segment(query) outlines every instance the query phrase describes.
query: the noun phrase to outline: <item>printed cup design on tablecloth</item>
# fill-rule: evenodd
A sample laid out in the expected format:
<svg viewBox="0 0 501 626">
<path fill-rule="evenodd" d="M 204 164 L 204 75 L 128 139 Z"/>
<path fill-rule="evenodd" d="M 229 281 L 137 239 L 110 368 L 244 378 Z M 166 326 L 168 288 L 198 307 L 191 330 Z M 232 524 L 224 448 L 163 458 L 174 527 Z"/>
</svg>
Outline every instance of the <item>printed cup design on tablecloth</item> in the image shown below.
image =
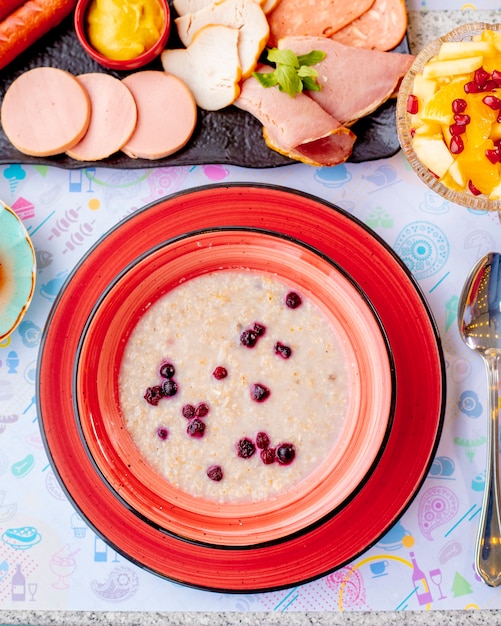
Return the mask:
<svg viewBox="0 0 501 626">
<path fill-rule="evenodd" d="M 418 519 L 419 527 L 423 536 L 433 542 L 432 531 L 453 519 L 459 510 L 459 506 L 458 499 L 455 493 L 447 487 L 438 486 L 427 489 L 420 498 L 418 510 Z"/>
<path fill-rule="evenodd" d="M 433 224 L 425 221 L 418 221 L 407 225 L 398 235 L 393 247 L 395 251 L 413 274 L 417 280 L 427 278 L 439 272 L 445 265 L 449 257 L 449 242 L 443 231 Z"/>
<path fill-rule="evenodd" d="M 96 595 L 104 600 L 112 602 L 120 602 L 131 598 L 136 592 L 139 586 L 139 580 L 137 574 L 130 568 L 126 566 L 116 566 L 110 573 L 107 579 L 103 583 L 96 580 L 91 581 L 91 589 Z"/>
<path fill-rule="evenodd" d="M 424 199 L 422 203 L 420 203 L 419 207 L 421 211 L 435 215 L 446 213 L 450 210 L 450 203 L 446 200 L 434 192 L 430 190 L 425 193 Z"/>
<path fill-rule="evenodd" d="M 70 545 L 66 544 L 58 551 L 52 555 L 49 561 L 49 566 L 52 572 L 57 576 L 57 580 L 52 585 L 53 589 L 64 590 L 69 588 L 68 578 L 74 573 L 77 567 L 76 554 L 80 552 L 80 548 L 72 549 Z"/>
</svg>

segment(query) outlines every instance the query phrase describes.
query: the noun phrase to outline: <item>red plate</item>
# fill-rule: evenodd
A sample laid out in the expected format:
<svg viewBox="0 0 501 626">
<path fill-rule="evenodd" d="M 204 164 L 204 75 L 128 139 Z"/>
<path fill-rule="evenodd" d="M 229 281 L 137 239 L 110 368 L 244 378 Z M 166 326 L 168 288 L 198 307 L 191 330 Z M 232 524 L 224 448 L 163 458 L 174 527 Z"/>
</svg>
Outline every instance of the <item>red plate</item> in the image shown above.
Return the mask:
<svg viewBox="0 0 501 626">
<path fill-rule="evenodd" d="M 445 403 L 445 369 L 438 334 L 426 302 L 405 266 L 382 240 L 351 216 L 336 207 L 305 194 L 268 186 L 238 184 L 227 186 L 210 186 L 183 192 L 141 210 L 114 228 L 91 249 L 73 272 L 59 296 L 49 318 L 40 353 L 38 384 L 38 408 L 48 454 L 67 494 L 91 526 L 120 553 L 154 573 L 185 584 L 220 591 L 257 592 L 297 585 L 339 568 L 373 545 L 406 510 L 427 474 L 441 433 Z M 189 231 L 220 226 L 260 227 L 287 234 L 322 251 L 349 273 L 372 301 L 385 329 L 393 353 L 397 394 L 392 428 L 376 468 L 347 504 L 329 518 L 303 534 L 275 544 L 245 548 L 216 547 L 193 543 L 165 533 L 139 517 L 109 489 L 93 462 L 82 439 L 75 404 L 74 361 L 86 323 L 102 293 L 129 264 L 157 244 Z"/>
</svg>

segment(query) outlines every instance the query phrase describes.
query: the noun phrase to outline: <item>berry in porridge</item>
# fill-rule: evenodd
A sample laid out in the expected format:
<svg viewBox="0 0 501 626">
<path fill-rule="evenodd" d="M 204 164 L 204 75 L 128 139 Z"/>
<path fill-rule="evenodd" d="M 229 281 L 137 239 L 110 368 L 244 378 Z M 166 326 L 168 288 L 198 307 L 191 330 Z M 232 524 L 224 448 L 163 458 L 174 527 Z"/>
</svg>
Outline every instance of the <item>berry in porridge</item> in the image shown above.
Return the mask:
<svg viewBox="0 0 501 626">
<path fill-rule="evenodd" d="M 222 366 L 218 366 L 213 370 L 213 375 L 216 380 L 221 380 L 227 377 L 228 376 L 228 372 L 226 368 Z"/>
<path fill-rule="evenodd" d="M 238 271 L 223 270 L 191 279 L 177 286 L 149 307 L 133 330 L 126 344 L 119 374 L 119 401 L 125 425 L 141 455 L 152 469 L 177 488 L 193 496 L 221 502 L 257 501 L 272 498 L 292 488 L 315 470 L 330 453 L 342 430 L 348 409 L 350 380 L 343 345 L 331 323 L 314 299 L 305 293 L 299 293 L 277 277 L 244 270 Z M 168 381 L 174 382 L 177 392 L 172 396 L 164 396 L 163 388 Z M 218 466 L 222 475 L 217 481 L 209 475 L 208 468 Z M 160 426 L 168 431 L 168 438 L 162 441 L 156 434 Z M 277 355 L 277 344 L 289 349 Z M 242 341 L 242 335 L 251 341 L 252 349 Z M 215 375 L 219 368 L 224 368 L 226 376 Z"/>
<path fill-rule="evenodd" d="M 286 359 L 290 358 L 292 351 L 290 347 L 285 345 L 281 342 L 277 342 L 274 347 L 274 352 L 283 358 Z"/>
<path fill-rule="evenodd" d="M 302 304 L 302 300 L 300 296 L 300 295 L 295 292 L 291 291 L 292 292 L 287 293 L 285 300 L 286 306 L 291 309 L 295 309 L 301 305 Z"/>
<path fill-rule="evenodd" d="M 214 481 L 218 482 L 222 480 L 224 475 L 221 466 L 217 465 L 213 465 L 208 468 L 207 473 L 208 478 Z"/>
<path fill-rule="evenodd" d="M 251 398 L 256 402 L 264 402 L 270 395 L 270 390 L 264 385 L 260 383 L 254 383 L 251 385 L 250 392 Z"/>
<path fill-rule="evenodd" d="M 163 384 L 162 382 L 162 392 L 165 397 L 171 397 L 177 394 L 178 388 L 177 382 L 171 379 L 167 379 Z"/>
<path fill-rule="evenodd" d="M 157 433 L 158 437 L 162 440 L 166 440 L 168 437 L 168 430 L 164 427 L 159 427 L 157 431 Z"/>
</svg>

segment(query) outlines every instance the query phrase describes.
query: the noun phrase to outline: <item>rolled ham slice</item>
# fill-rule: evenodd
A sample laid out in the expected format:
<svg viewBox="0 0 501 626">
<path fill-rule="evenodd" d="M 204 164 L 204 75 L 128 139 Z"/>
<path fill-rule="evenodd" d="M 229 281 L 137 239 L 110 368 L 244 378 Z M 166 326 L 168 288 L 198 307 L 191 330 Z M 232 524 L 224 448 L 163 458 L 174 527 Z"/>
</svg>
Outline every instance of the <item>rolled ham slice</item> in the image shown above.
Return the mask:
<svg viewBox="0 0 501 626">
<path fill-rule="evenodd" d="M 120 150 L 124 144 L 128 141 L 135 129 L 137 120 L 137 109 L 135 101 L 130 91 L 119 79 L 105 73 L 90 73 L 77 76 L 77 79 L 86 90 L 91 102 L 92 114 L 88 129 L 81 141 L 67 151 L 68 156 L 81 161 L 95 161 L 103 159 Z"/>
<path fill-rule="evenodd" d="M 308 91 L 308 96 L 342 124 L 348 127 L 359 119 L 371 113 L 395 93 L 402 78 L 410 67 L 414 59 L 413 55 L 358 48 L 344 45 L 325 37 L 283 37 L 277 46 L 281 49 L 290 49 L 297 55 L 306 54 L 313 50 L 323 50 L 326 54 L 324 60 L 314 66 L 318 73 L 317 82 L 322 86 L 320 91 Z"/>
<path fill-rule="evenodd" d="M 194 131 L 197 119 L 197 110 L 195 100 L 191 92 L 184 82 L 178 78 L 161 71 L 153 70 L 145 70 L 128 75 L 122 81 L 131 92 L 135 100 L 138 114 L 136 127 L 129 141 L 122 147 L 122 151 L 132 158 L 159 159 L 170 155 L 184 147 Z"/>
<path fill-rule="evenodd" d="M 234 103 L 237 107 L 250 113 L 263 124 L 263 135 L 268 147 L 293 159 L 313 165 L 336 165 L 347 160 L 351 153 L 356 138 L 354 134 L 342 125 L 307 96 L 299 93 L 293 98 L 276 87 L 264 88 L 254 77 L 250 77 L 243 82 L 239 98 Z M 272 72 L 271 66 L 259 65 L 256 72 Z"/>
<path fill-rule="evenodd" d="M 85 134 L 89 125 L 91 112 L 90 101 L 86 91 L 74 76 L 62 70 L 51 67 L 38 67 L 23 73 L 10 85 L 4 97 L 0 114 L 2 127 L 9 141 L 22 153 L 34 156 L 51 156 L 65 152 L 79 141 Z"/>
</svg>

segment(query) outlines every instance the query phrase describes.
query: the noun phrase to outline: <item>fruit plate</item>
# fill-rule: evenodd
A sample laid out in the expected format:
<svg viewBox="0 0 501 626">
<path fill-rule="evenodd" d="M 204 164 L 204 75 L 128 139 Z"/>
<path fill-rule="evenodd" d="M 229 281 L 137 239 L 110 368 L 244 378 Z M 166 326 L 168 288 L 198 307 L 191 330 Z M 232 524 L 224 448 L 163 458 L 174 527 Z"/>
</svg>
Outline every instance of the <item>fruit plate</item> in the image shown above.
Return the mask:
<svg viewBox="0 0 501 626">
<path fill-rule="evenodd" d="M 131 169 L 155 167 L 169 165 L 196 165 L 221 163 L 253 168 L 275 167 L 290 164 L 295 162 L 267 147 L 263 139 L 260 123 L 249 114 L 234 107 L 228 107 L 220 111 L 212 112 L 200 111 L 199 120 L 193 137 L 184 149 L 168 157 L 157 160 L 131 159 L 121 152 L 99 162 L 80 162 L 63 155 L 46 158 L 23 155 L 12 146 L 0 127 L 0 164 L 16 163 L 52 165 L 72 169 L 94 166 Z M 0 92 L 0 106 L 7 88 L 15 78 L 29 69 L 47 65 L 64 69 L 75 75 L 90 72 L 107 72 L 88 56 L 78 42 L 71 16 L 1 71 Z M 396 99 L 390 99 L 372 114 L 356 123 L 352 128 L 358 139 L 349 161 L 360 162 L 389 157 L 396 153 L 400 148 L 397 136 L 395 119 Z M 405 38 L 394 51 L 409 53 L 409 47 Z M 122 78 L 126 73 L 108 69 L 109 74 Z M 144 69 L 162 69 L 158 60 Z"/>
<path fill-rule="evenodd" d="M 385 243 L 360 222 L 337 207 L 303 193 L 272 186 L 235 184 L 209 186 L 182 192 L 141 209 L 111 231 L 93 247 L 69 277 L 51 312 L 42 341 L 37 388 L 38 408 L 47 453 L 65 491 L 92 528 L 124 556 L 148 570 L 169 579 L 200 588 L 232 592 L 255 592 L 287 587 L 312 580 L 346 564 L 381 538 L 409 506 L 429 470 L 442 428 L 445 403 L 445 365 L 436 327 L 425 301 L 406 267 Z M 391 428 L 375 466 L 365 480 L 338 509 L 296 535 L 254 546 L 220 546 L 185 540 L 161 530 L 138 515 L 109 488 L 83 442 L 79 421 L 73 367 L 82 332 L 100 294 L 135 259 L 166 241 L 196 230 L 222 227 L 268 229 L 318 249 L 352 277 L 370 301 L 385 330 L 393 358 L 396 395 Z M 88 296 L 82 301 L 82 289 Z"/>
<path fill-rule="evenodd" d="M 353 282 L 327 258 L 309 247 L 266 230 L 221 228 L 195 232 L 157 246 L 127 267 L 99 298 L 86 326 L 74 365 L 76 402 L 85 445 L 109 487 L 139 515 L 161 529 L 186 539 L 211 545 L 244 546 L 280 541 L 333 514 L 367 478 L 378 459 L 391 425 L 394 396 L 391 358 L 384 332 L 369 302 Z M 265 430 L 277 444 L 284 435 L 296 442 L 297 458 L 290 466 L 264 465 L 258 453 L 243 461 L 233 452 L 238 439 Z M 337 373 L 332 350 L 329 359 L 320 361 L 327 350 L 329 338 L 318 342 L 320 352 L 313 352 L 313 330 L 302 339 L 301 326 L 307 327 L 304 310 L 309 306 L 318 307 L 329 321 L 345 367 Z M 183 381 L 174 395 L 151 408 L 143 396 L 159 363 L 167 356 L 176 362 L 176 380 Z M 201 439 L 187 437 L 183 405 L 199 397 L 201 380 L 210 413 L 204 420 L 205 430 Z M 267 281 L 277 281 L 288 291 L 303 294 L 301 323 L 295 321 L 300 313 L 278 304 L 273 314 L 264 307 L 267 298 L 273 299 Z M 233 340 L 233 330 L 256 315 L 266 331 L 251 350 Z M 201 277 L 223 281 L 226 291 L 218 285 L 212 306 L 206 297 L 185 294 L 189 281 Z M 142 319 L 164 294 L 173 295 L 182 288 L 183 302 L 162 307 L 161 333 L 156 331 L 158 325 Z M 256 406 L 241 381 L 256 372 L 271 391 L 270 397 Z M 231 316 L 228 311 L 236 289 L 227 283 L 244 281 L 247 289 L 255 288 L 255 298 L 266 293 L 266 299 L 253 306 L 243 292 Z M 268 359 L 276 333 L 294 345 L 291 360 Z M 136 435 L 153 463 L 166 464 L 172 480 L 165 480 L 142 455 L 133 440 Z M 217 458 L 225 473 L 223 482 L 211 483 L 204 472 Z M 216 382 L 212 374 L 216 354 L 230 368 L 225 382 Z M 149 331 L 125 357 L 128 341 L 141 321 Z M 168 311 L 182 307 L 184 321 L 192 310 L 195 320 L 187 326 L 170 318 Z M 248 498 L 270 482 L 289 485 L 264 496 Z M 120 383 L 123 361 L 130 363 L 128 384 Z M 318 391 L 310 393 L 308 381 L 315 366 Z M 304 465 L 321 454 L 319 449 L 325 450 L 325 461 Z M 281 327 L 278 319 L 290 311 L 288 327 Z M 137 426 L 132 437 L 123 413 Z M 183 467 L 182 487 L 177 486 L 179 462 Z M 342 393 L 339 408 L 330 398 Z M 310 353 L 312 359 L 303 366 L 301 356 Z M 158 428 L 168 437 L 159 445 Z M 197 483 L 197 494 L 188 492 L 192 483 Z M 197 297 L 204 310 L 191 303 Z M 231 499 L 221 494 L 245 494 Z M 322 429 L 325 446 L 317 440 Z M 142 367 L 148 372 L 140 384 Z M 293 333 L 286 334 L 290 324 L 295 324 Z M 330 402 L 329 418 L 322 419 Z M 311 406 L 315 401 L 321 404 L 315 412 Z M 175 456 L 183 460 L 175 463 L 168 461 Z M 211 459 L 204 468 L 201 458 Z M 312 398 L 301 406 L 302 397 Z M 248 424 L 255 418 L 255 430 Z M 305 477 L 292 480 L 295 473 Z M 305 384 L 298 388 L 298 378 Z"/>
</svg>

